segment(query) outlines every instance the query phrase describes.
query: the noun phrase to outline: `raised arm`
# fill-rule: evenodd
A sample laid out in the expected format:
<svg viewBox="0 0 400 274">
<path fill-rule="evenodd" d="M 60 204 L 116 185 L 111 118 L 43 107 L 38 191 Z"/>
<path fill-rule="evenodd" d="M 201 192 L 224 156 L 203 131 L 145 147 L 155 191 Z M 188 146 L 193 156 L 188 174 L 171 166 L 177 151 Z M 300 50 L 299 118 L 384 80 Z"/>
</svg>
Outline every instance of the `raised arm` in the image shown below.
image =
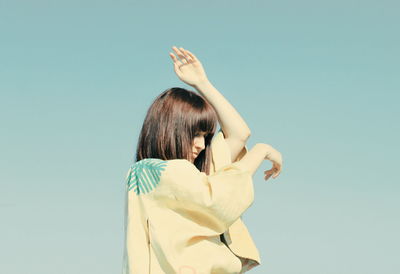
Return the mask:
<svg viewBox="0 0 400 274">
<path fill-rule="evenodd" d="M 181 60 L 178 60 L 174 54 L 170 53 L 170 55 L 174 62 L 175 72 L 182 81 L 195 88 L 214 108 L 217 114 L 220 125 L 225 137 L 226 141 L 230 148 L 233 163 L 239 154 L 243 149 L 251 133 L 249 128 L 241 116 L 235 109 L 215 87 L 209 81 L 201 64 L 194 54 L 187 50 L 180 48 L 173 47 L 174 52 L 178 55 Z"/>
<path fill-rule="evenodd" d="M 264 171 L 264 179 L 267 180 L 271 177 L 275 179 L 281 172 L 282 166 L 282 158 L 281 153 L 268 144 L 261 143 L 257 143 L 238 161 L 235 164 L 244 170 L 248 170 L 253 175 L 259 167 L 264 160 L 269 160 L 274 164 L 270 170 Z"/>
<path fill-rule="evenodd" d="M 232 162 L 234 162 L 244 146 L 246 141 L 250 134 L 250 130 L 242 118 L 228 101 L 211 85 L 199 60 L 189 51 L 182 48 L 178 49 L 174 46 L 173 49 L 180 59 L 179 61 L 173 53 L 169 53 L 174 63 L 174 68 L 177 75 L 181 80 L 191 86 L 195 87 L 213 106 L 217 112 L 220 124 L 225 136 L 226 141 L 230 147 L 232 156 Z M 274 164 L 271 169 L 264 172 L 264 179 L 267 180 L 271 177 L 275 178 L 280 174 L 282 166 L 282 157 L 279 151 L 275 150 L 272 146 L 262 143 L 258 143 L 239 160 L 235 163 L 243 169 L 250 171 L 253 176 L 263 160 L 269 160 Z"/>
<path fill-rule="evenodd" d="M 216 111 L 221 128 L 224 133 L 225 139 L 230 149 L 232 157 L 232 162 L 234 162 L 237 157 L 244 147 L 251 133 L 249 128 L 246 123 L 240 115 L 236 110 L 216 88 L 208 81 L 206 81 L 194 86 L 199 92 L 202 96 L 206 98 Z"/>
</svg>

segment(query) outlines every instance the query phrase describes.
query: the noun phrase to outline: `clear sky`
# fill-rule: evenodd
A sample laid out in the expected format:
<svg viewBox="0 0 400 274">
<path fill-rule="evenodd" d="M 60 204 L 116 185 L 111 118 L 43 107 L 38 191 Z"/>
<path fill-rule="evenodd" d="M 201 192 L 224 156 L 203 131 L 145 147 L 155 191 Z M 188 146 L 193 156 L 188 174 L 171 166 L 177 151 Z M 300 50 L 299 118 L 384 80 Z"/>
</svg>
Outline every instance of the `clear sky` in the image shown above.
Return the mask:
<svg viewBox="0 0 400 274">
<path fill-rule="evenodd" d="M 242 115 L 252 131 L 248 148 L 259 142 L 270 144 L 282 153 L 284 160 L 283 172 L 276 180 L 263 181 L 263 171 L 272 167 L 267 160 L 254 176 L 255 201 L 243 218 L 260 252 L 262 265 L 249 272 L 264 274 L 400 274 L 399 248 L 400 244 L 399 198 L 400 110 L 399 1 L 309 0 L 254 1 L 203 0 L 199 1 L 66 0 L 8 1 L 0 0 L 0 208 L 1 224 L 0 273 L 9 274 L 108 274 L 121 272 L 123 242 L 124 178 L 132 162 L 141 125 L 152 100 L 165 89 L 176 86 L 189 88 L 176 77 L 168 53 L 173 45 L 185 47 L 197 55 L 203 64 L 211 81 Z"/>
</svg>

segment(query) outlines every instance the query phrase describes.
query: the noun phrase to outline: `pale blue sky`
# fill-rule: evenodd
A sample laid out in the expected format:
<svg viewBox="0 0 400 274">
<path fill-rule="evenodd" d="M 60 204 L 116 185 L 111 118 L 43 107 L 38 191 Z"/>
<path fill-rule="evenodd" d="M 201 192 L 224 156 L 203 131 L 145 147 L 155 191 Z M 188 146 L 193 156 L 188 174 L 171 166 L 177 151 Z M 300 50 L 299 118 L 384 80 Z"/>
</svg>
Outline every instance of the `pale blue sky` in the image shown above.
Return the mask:
<svg viewBox="0 0 400 274">
<path fill-rule="evenodd" d="M 89 274 L 120 273 L 122 263 L 124 178 L 133 158 L 140 129 L 148 107 L 154 98 L 165 89 L 175 86 L 188 87 L 175 76 L 168 53 L 173 45 L 185 47 L 195 53 L 202 62 L 210 79 L 246 120 L 253 133 L 247 147 L 259 142 L 269 143 L 284 154 L 284 168 L 277 180 L 262 181 L 263 171 L 272 165 L 266 161 L 254 177 L 255 201 L 243 217 L 260 251 L 262 265 L 249 272 L 264 274 L 400 274 L 399 251 L 399 140 L 400 63 L 399 6 L 398 1 L 226 1 L 103 1 L 43 1 L 0 1 L 0 159 L 1 273 L 14 274 Z"/>
</svg>

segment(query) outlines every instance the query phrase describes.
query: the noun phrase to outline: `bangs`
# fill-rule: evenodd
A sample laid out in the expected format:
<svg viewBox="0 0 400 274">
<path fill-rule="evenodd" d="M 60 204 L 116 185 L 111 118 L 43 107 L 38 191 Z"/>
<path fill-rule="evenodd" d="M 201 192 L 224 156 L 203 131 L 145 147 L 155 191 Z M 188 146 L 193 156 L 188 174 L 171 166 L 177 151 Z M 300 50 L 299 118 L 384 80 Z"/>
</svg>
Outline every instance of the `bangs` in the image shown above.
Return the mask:
<svg viewBox="0 0 400 274">
<path fill-rule="evenodd" d="M 206 135 L 214 135 L 216 128 L 218 118 L 212 106 L 208 104 L 204 104 L 200 109 L 193 108 L 194 115 L 191 115 L 193 118 L 190 130 L 193 136 L 198 132 L 206 132 Z"/>
</svg>

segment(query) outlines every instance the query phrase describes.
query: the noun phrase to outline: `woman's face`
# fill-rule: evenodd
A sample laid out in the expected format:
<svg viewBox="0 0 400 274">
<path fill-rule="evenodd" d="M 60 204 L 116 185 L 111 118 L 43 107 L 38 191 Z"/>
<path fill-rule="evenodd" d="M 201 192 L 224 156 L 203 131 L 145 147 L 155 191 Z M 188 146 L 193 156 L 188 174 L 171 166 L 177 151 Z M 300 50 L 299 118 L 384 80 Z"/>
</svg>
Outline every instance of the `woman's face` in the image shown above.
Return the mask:
<svg viewBox="0 0 400 274">
<path fill-rule="evenodd" d="M 197 132 L 193 141 L 191 159 L 192 164 L 197 157 L 200 152 L 204 149 L 205 149 L 205 138 L 206 132 Z"/>
</svg>

